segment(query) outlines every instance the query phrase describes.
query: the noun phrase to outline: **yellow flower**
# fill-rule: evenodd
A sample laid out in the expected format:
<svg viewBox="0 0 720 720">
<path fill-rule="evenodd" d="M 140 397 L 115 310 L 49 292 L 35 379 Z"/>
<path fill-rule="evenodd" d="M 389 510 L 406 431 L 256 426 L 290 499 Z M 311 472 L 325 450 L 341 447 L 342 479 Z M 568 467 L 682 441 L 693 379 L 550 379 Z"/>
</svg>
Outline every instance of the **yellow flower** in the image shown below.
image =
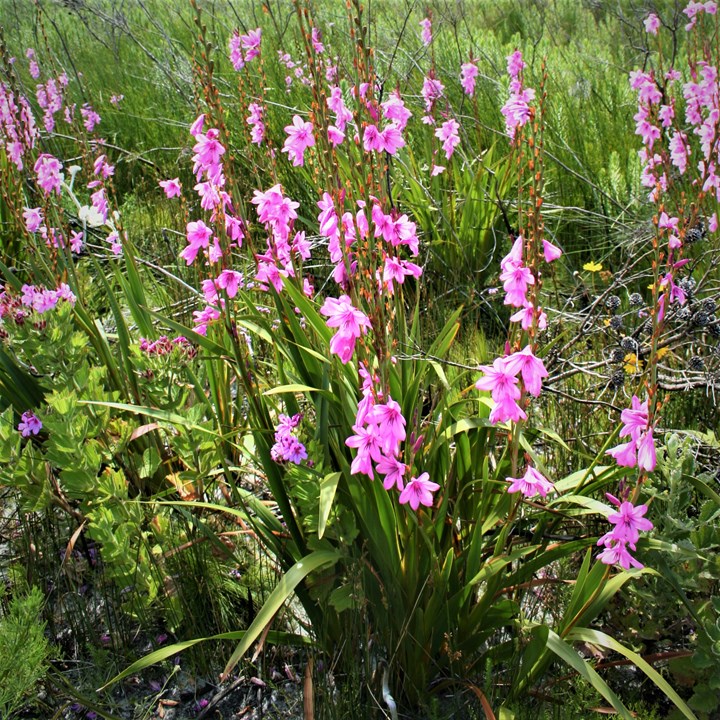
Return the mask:
<svg viewBox="0 0 720 720">
<path fill-rule="evenodd" d="M 642 367 L 642 362 L 638 360 L 636 353 L 628 353 L 624 359 L 624 369 L 627 374 L 633 374 L 639 371 Z"/>
<path fill-rule="evenodd" d="M 587 271 L 592 273 L 599 272 L 602 268 L 602 264 L 591 261 L 583 265 L 583 269 Z"/>
</svg>

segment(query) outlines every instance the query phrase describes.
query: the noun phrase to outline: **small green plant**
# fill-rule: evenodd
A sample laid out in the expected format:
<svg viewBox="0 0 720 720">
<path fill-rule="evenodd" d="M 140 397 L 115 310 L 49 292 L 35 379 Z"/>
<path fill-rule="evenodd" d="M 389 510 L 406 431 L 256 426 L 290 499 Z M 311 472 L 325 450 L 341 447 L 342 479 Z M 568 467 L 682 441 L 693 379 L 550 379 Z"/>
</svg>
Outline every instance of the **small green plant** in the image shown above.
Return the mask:
<svg viewBox="0 0 720 720">
<path fill-rule="evenodd" d="M 20 709 L 27 706 L 29 696 L 47 670 L 52 649 L 44 634 L 45 624 L 39 620 L 43 601 L 42 593 L 35 586 L 26 595 L 13 598 L 7 606 L 7 610 L 0 619 L 0 717 L 8 720 Z"/>
</svg>

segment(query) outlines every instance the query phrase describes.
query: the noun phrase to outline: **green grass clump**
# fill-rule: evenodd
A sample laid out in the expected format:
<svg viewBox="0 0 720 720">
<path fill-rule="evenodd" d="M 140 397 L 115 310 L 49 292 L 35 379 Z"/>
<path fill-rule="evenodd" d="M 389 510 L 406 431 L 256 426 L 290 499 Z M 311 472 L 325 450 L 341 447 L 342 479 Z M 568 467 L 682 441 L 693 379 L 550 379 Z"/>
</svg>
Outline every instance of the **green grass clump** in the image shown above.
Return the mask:
<svg viewBox="0 0 720 720">
<path fill-rule="evenodd" d="M 10 602 L 5 613 L 0 619 L 0 717 L 8 720 L 19 710 L 27 705 L 29 695 L 43 677 L 49 665 L 51 647 L 44 633 L 45 625 L 39 618 L 43 601 L 43 594 L 34 586 L 27 595 L 13 598 Z"/>
</svg>

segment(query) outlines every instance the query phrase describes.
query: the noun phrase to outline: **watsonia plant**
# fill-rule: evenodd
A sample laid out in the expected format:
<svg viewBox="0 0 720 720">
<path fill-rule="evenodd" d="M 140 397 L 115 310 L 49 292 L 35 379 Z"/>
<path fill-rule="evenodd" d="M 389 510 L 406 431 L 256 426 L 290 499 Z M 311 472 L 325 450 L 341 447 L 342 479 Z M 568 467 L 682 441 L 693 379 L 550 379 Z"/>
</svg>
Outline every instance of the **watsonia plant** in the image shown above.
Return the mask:
<svg viewBox="0 0 720 720">
<path fill-rule="evenodd" d="M 561 251 L 543 238 L 543 85 L 538 99 L 524 81 L 521 53 L 509 57 L 510 97 L 503 110 L 518 182 L 518 234 L 502 266 L 506 302 L 517 309 L 506 355 L 487 367 L 476 386 L 493 397 L 473 397 L 464 374 L 450 375 L 442 362 L 458 329 L 459 308 L 423 349 L 420 244 L 415 223 L 393 204 L 391 161 L 407 154 L 405 128 L 411 113 L 398 91 L 380 103 L 373 57 L 360 7 L 351 2 L 349 34 L 354 44 L 351 71 L 343 78 L 328 56 L 311 11 L 298 2 L 297 19 L 307 51 L 308 112 L 294 114 L 279 154 L 273 145 L 277 164 L 289 162 L 317 189 L 318 223 L 305 220 L 311 212 L 286 196 L 280 183 L 257 191 L 247 205 L 234 189 L 222 110 L 210 70 L 201 77 L 207 107 L 191 126 L 197 187 L 208 216 L 190 220 L 182 259 L 201 270 L 205 308 L 196 312 L 194 330 L 163 319 L 232 373 L 247 435 L 236 441 L 262 471 L 283 519 L 241 503 L 240 512 L 286 573 L 244 636 L 224 670 L 227 676 L 293 591 L 297 591 L 319 647 L 350 666 L 363 657 L 366 682 L 377 687 L 392 713 L 398 703 L 420 704 L 434 679 L 472 686 L 489 718 L 492 704 L 509 703 L 530 690 L 557 656 L 590 682 L 626 719 L 632 715 L 572 644 L 578 641 L 617 651 L 642 669 L 689 718 L 695 717 L 664 679 L 636 653 L 590 625 L 640 564 L 625 553 L 651 525 L 628 500 L 615 512 L 591 496 L 623 476 L 623 467 L 599 465 L 611 437 L 589 466 L 551 484 L 543 474 L 541 448 L 526 437 L 532 398 L 542 391 L 542 278 Z M 569 598 L 551 619 L 535 607 L 535 590 L 553 584 L 552 570 L 586 549 Z M 448 160 L 459 142 L 457 122 L 433 116 L 444 86 L 431 70 L 422 88 L 426 124 L 435 126 Z M 231 37 L 231 58 L 247 89 L 262 56 L 261 28 Z M 606 549 L 593 562 L 593 535 L 556 535 L 559 526 L 577 529 L 588 514 L 605 514 L 616 527 L 601 540 Z M 642 448 L 653 439 L 646 409 L 634 406 L 628 432 Z M 262 105 L 255 101 L 247 116 L 257 145 L 266 142 Z M 313 252 L 326 243 L 331 264 L 315 265 L 312 279 L 302 272 Z M 121 677 L 183 648 L 175 645 L 132 665 Z M 423 42 L 432 43 L 432 24 L 423 23 Z M 135 408 L 136 412 L 171 420 L 158 410 Z M 306 238 L 312 226 L 323 243 Z M 442 174 L 434 161 L 428 175 Z M 169 197 L 181 189 L 165 185 Z M 624 568 L 611 576 L 613 563 Z"/>
<path fill-rule="evenodd" d="M 161 183 L 170 202 L 187 201 L 186 241 L 178 255 L 197 279 L 193 297 L 202 300 L 191 328 L 150 308 L 131 239 L 110 209 L 112 165 L 88 137 L 100 119 L 88 105 L 75 124 L 93 191 L 87 204 L 79 200 L 60 158 L 39 151 L 23 104 L 12 85 L 2 86 L 10 110 L 3 118 L 17 174 L 32 157 L 33 205 L 24 205 L 24 226 L 33 248 L 28 273 L 37 284 L 28 290 L 6 269 L 5 312 L 9 320 L 58 306 L 86 336 L 109 377 L 93 398 L 37 397 L 33 405 L 15 406 L 21 421 L 10 438 L 10 412 L 4 425 L 7 453 L 31 457 L 39 469 L 60 464 L 61 424 L 40 428 L 44 402 L 52 419 L 59 400 L 89 413 L 135 416 L 151 473 L 128 494 L 128 481 L 120 471 L 105 476 L 118 506 L 140 513 L 138 496 L 150 499 L 154 510 L 178 507 L 218 546 L 214 511 L 221 511 L 252 531 L 284 573 L 250 627 L 214 636 L 241 640 L 224 669 L 227 676 L 294 591 L 302 604 L 316 648 L 335 657 L 340 668 L 361 666 L 366 684 L 391 709 L 421 705 L 434 681 L 471 687 L 488 718 L 498 706 L 509 716 L 514 703 L 533 689 L 557 657 L 583 676 L 627 719 L 632 715 L 572 643 L 590 644 L 620 653 L 643 670 L 688 718 L 695 717 L 659 674 L 637 654 L 591 625 L 622 585 L 645 570 L 631 553 L 651 526 L 637 502 L 644 474 L 654 469 L 655 383 L 649 382 L 647 403 L 635 398 L 618 429 L 589 465 L 551 483 L 542 450 L 558 436 L 533 427 L 546 373 L 543 360 L 544 284 L 561 250 L 543 237 L 545 77 L 536 94 L 524 77 L 525 63 L 519 51 L 508 57 L 509 98 L 503 108 L 509 156 L 499 164 L 517 178 L 517 226 L 500 269 L 507 304 L 515 309 L 505 353 L 473 379 L 443 362 L 459 328 L 460 307 L 426 342 L 421 233 L 394 190 L 397 164 L 427 173 L 425 187 L 449 169 L 474 193 L 475 163 L 462 156 L 460 126 L 446 103 L 445 85 L 432 66 L 422 80 L 422 120 L 409 131 L 412 102 L 397 89 L 381 97 L 367 22 L 357 1 L 349 4 L 350 61 L 341 66 L 331 58 L 309 5 L 298 1 L 296 21 L 306 52 L 306 110 L 289 113 L 281 139 L 264 124 L 269 113 L 261 28 L 232 34 L 228 49 L 247 112 L 250 137 L 273 161 L 250 199 L 244 191 L 247 179 L 232 162 L 233 138 L 215 79 L 215 66 L 197 5 L 195 74 L 201 111 L 190 127 L 195 197 L 174 178 Z M 113 346 L 85 303 L 73 245 L 86 241 L 90 227 L 105 233 L 113 286 L 96 263 L 97 281 L 106 283 L 117 339 Z M 144 388 L 138 354 L 188 347 L 199 365 L 182 369 L 183 389 Z M 619 512 L 593 497 L 625 477 L 627 464 L 599 464 L 618 433 L 631 441 L 612 455 L 642 467 L 632 495 L 620 493 Z M 554 573 L 585 551 L 568 597 L 550 612 L 537 596 L 555 585 Z M 178 468 L 191 466 L 193 491 L 184 502 L 156 502 Z M 297 172 L 317 206 L 294 201 L 273 172 Z M 242 484 L 249 472 L 260 474 L 279 509 L 278 518 Z M 657 329 L 671 284 L 656 266 L 653 324 Z M 615 527 L 601 538 L 599 558 L 586 522 L 599 512 Z M 193 644 L 201 639 L 163 648 L 127 669 L 120 678 Z M 425 163 L 414 160 L 408 144 L 424 129 L 430 138 Z M 61 233 L 66 202 L 76 209 L 83 231 Z M 72 497 L 97 528 L 89 486 Z M 458 71 L 464 91 L 470 94 L 477 65 L 471 58 Z M 61 473 L 49 502 L 57 502 L 77 475 Z M 433 44 L 432 20 L 423 19 L 421 42 Z M 56 102 L 46 103 L 45 131 L 51 134 Z M 175 342 L 157 336 L 154 321 L 178 334 Z M 113 547 L 113 524 L 106 524 L 105 551 Z M 503 193 L 509 184 L 491 181 L 487 192 Z M 133 332 L 148 338 L 135 346 Z M 138 513 L 126 525 L 143 522 Z"/>
</svg>

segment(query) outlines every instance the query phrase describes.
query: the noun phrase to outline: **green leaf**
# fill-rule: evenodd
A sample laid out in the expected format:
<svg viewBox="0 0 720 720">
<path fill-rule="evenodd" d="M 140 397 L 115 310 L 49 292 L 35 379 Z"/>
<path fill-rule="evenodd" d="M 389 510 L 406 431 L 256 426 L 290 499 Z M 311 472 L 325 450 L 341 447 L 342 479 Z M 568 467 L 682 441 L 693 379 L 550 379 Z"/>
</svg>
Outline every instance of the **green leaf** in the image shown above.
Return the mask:
<svg viewBox="0 0 720 720">
<path fill-rule="evenodd" d="M 336 492 L 338 483 L 342 475 L 342 472 L 334 472 L 325 476 L 320 483 L 319 505 L 318 538 L 322 539 L 330 513 Z"/>
<path fill-rule="evenodd" d="M 291 567 L 281 579 L 245 633 L 241 642 L 233 653 L 223 672 L 225 678 L 272 620 L 275 615 L 297 587 L 310 573 L 319 568 L 337 562 L 341 556 L 336 551 L 314 551 Z"/>
<path fill-rule="evenodd" d="M 567 635 L 568 639 L 591 643 L 615 651 L 628 659 L 647 675 L 652 681 L 680 711 L 689 720 L 697 720 L 696 716 L 661 675 L 646 661 L 638 654 L 632 651 L 610 636 L 600 631 L 587 628 L 576 627 Z"/>
<path fill-rule="evenodd" d="M 285 393 L 319 393 L 325 395 L 331 399 L 335 397 L 335 395 L 327 390 L 324 390 L 297 383 L 291 383 L 293 384 L 288 384 L 277 386 L 263 392 L 263 394 L 267 396 Z"/>
<path fill-rule="evenodd" d="M 591 666 L 576 652 L 574 648 L 562 639 L 553 631 L 548 630 L 547 647 L 561 659 L 578 672 L 578 674 L 590 683 L 618 712 L 624 720 L 633 720 L 633 716 L 617 696 Z"/>
<path fill-rule="evenodd" d="M 197 638 L 163 647 L 137 660 L 98 689 L 98 693 L 121 680 L 175 655 L 202 642 L 221 640 L 233 640 L 244 639 L 250 629 L 246 631 L 231 631 L 207 637 Z M 310 638 L 290 633 L 278 632 L 269 632 L 266 641 L 276 644 L 307 644 L 311 642 Z"/>
</svg>

